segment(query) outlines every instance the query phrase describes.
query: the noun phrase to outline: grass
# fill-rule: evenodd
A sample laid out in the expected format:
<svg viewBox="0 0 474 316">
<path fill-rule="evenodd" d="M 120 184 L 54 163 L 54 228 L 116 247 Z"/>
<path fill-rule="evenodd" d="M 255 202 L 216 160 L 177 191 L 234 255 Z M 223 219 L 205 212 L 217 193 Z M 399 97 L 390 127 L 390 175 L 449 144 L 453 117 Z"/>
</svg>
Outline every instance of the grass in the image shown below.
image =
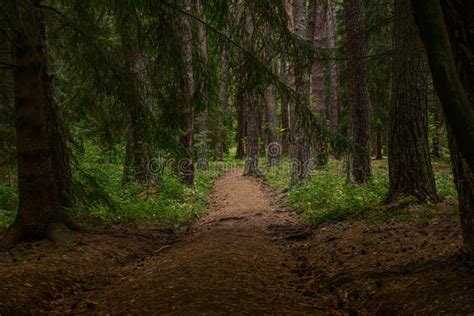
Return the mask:
<svg viewBox="0 0 474 316">
<path fill-rule="evenodd" d="M 343 164 L 339 161 L 330 161 L 328 165 L 315 172 L 311 180 L 302 185 L 292 188 L 288 192 L 287 203 L 301 213 L 307 221 L 318 224 L 329 222 L 351 221 L 362 219 L 372 222 L 380 222 L 388 219 L 409 220 L 423 220 L 431 218 L 438 210 L 436 206 L 428 205 L 418 212 L 413 212 L 408 207 L 414 205 L 416 201 L 410 198 L 405 199 L 394 205 L 386 205 L 385 201 L 388 193 L 388 168 L 386 159 L 381 161 L 373 161 L 373 170 L 374 176 L 369 184 L 358 187 L 347 185 L 345 175 L 341 172 Z M 453 199 L 457 196 L 449 166 L 445 163 L 437 162 L 434 169 L 439 195 L 446 199 Z M 273 168 L 266 175 L 268 185 L 277 190 L 287 189 L 290 178 L 290 168 L 285 166 Z"/>
</svg>

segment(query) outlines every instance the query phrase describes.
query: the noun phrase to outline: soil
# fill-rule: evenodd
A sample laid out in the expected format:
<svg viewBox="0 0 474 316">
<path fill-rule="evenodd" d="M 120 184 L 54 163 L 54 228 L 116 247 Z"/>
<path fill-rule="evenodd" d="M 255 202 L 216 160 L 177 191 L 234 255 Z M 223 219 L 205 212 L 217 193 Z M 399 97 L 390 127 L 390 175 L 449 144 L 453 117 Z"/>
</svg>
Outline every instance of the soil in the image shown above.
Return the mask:
<svg viewBox="0 0 474 316">
<path fill-rule="evenodd" d="M 59 248 L 46 241 L 22 244 L 11 251 L 0 255 L 0 315 L 40 313 L 107 314 L 342 314 L 472 314 L 474 310 L 474 276 L 458 256 L 462 241 L 458 218 L 448 201 L 440 206 L 441 211 L 427 221 L 389 222 L 377 225 L 362 222 L 330 224 L 313 228 L 305 224 L 295 212 L 279 205 L 280 195 L 270 191 L 257 181 L 242 176 L 240 171 L 230 170 L 217 180 L 208 212 L 203 218 L 186 229 L 178 231 L 153 226 L 134 229 L 115 228 L 99 233 L 78 234 L 68 247 Z"/>
</svg>

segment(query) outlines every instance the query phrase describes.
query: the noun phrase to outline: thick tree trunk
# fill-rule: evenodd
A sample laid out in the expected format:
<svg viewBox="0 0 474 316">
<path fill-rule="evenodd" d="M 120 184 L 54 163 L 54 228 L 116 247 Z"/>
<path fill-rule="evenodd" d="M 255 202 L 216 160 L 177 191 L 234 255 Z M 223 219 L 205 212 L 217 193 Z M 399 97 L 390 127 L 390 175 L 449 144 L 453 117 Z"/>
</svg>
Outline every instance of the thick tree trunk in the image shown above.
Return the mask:
<svg viewBox="0 0 474 316">
<path fill-rule="evenodd" d="M 365 14 L 362 0 L 344 0 L 344 5 L 346 20 L 348 43 L 348 56 L 350 59 L 347 63 L 349 92 L 350 96 L 349 113 L 349 139 L 352 144 L 352 148 L 348 157 L 347 171 L 347 179 L 349 184 L 359 185 L 368 182 L 371 176 L 370 137 L 370 107 L 367 83 L 367 61 L 362 57 L 366 57 L 366 49 Z"/>
<path fill-rule="evenodd" d="M 15 63 L 17 67 L 14 76 L 15 103 L 16 113 L 15 124 L 17 144 L 17 160 L 19 191 L 19 205 L 17 214 L 14 224 L 7 230 L 1 245 L 7 247 L 22 239 L 40 239 L 48 237 L 60 243 L 62 236 L 57 234 L 67 225 L 74 229 L 64 210 L 58 188 L 58 182 L 55 177 L 54 153 L 51 147 L 57 140 L 50 139 L 50 129 L 48 122 L 51 108 L 50 87 L 45 81 L 48 71 L 48 58 L 45 45 L 43 18 L 41 10 L 37 7 L 38 1 L 26 0 L 19 3 L 12 2 L 7 4 L 17 8 L 15 16 L 10 17 L 15 23 L 16 36 L 14 46 Z"/>
<path fill-rule="evenodd" d="M 434 202 L 438 201 L 434 176 L 432 168 L 428 142 L 428 122 L 427 83 L 428 69 L 425 55 L 414 19 L 410 0 L 395 0 L 395 7 L 394 46 L 396 50 L 393 57 L 392 76 L 392 97 L 389 116 L 389 139 L 388 144 L 390 185 L 389 190 L 389 198 L 393 200 L 407 196 L 414 196 L 420 201 L 429 201 Z"/>
<path fill-rule="evenodd" d="M 292 116 L 292 141 L 293 149 L 291 150 L 293 155 L 293 167 L 290 185 L 297 185 L 309 179 L 310 175 L 308 168 L 308 163 L 310 160 L 309 137 L 304 122 L 305 118 L 304 116 L 305 110 L 309 110 L 309 102 L 308 98 L 310 87 L 310 69 L 304 60 L 298 59 L 295 65 L 295 84 L 298 95 L 294 108 L 294 112 Z M 294 0 L 294 8 L 295 34 L 303 39 L 307 39 L 307 22 L 308 16 L 305 0 Z"/>
<path fill-rule="evenodd" d="M 336 139 L 339 129 L 339 113 L 340 111 L 338 97 L 338 86 L 337 63 L 336 59 L 332 59 L 328 61 L 329 74 L 330 90 L 329 107 L 329 122 L 332 139 Z M 335 0 L 328 0 L 327 21 L 327 39 L 328 37 L 327 45 L 329 49 L 335 49 L 335 27 L 336 23 L 335 4 Z M 336 153 L 333 147 L 333 154 Z"/>
<path fill-rule="evenodd" d="M 446 117 L 455 182 L 458 191 L 461 219 L 464 241 L 464 249 L 469 258 L 474 260 L 474 145 L 474 88 L 474 72 L 472 68 L 474 47 L 474 2 L 468 0 L 443 2 L 444 16 L 439 0 L 412 1 L 416 20 L 422 40 L 426 48 L 434 84 Z"/>
</svg>

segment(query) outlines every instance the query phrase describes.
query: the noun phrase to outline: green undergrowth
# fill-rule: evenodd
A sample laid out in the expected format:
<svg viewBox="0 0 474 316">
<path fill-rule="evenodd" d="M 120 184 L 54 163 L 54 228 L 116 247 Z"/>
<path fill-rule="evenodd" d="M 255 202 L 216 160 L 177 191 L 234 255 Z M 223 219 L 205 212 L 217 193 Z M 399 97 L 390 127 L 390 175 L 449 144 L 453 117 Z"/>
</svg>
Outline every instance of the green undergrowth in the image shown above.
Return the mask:
<svg viewBox="0 0 474 316">
<path fill-rule="evenodd" d="M 178 177 L 170 172 L 166 172 L 156 185 L 147 186 L 133 184 L 121 185 L 122 175 L 121 166 L 114 165 L 106 166 L 89 167 L 88 172 L 93 174 L 100 187 L 105 189 L 109 199 L 109 203 L 86 204 L 73 210 L 74 216 L 89 225 L 118 224 L 129 224 L 133 225 L 145 222 L 149 223 L 164 224 L 168 226 L 179 226 L 188 223 L 192 220 L 198 218 L 205 211 L 213 186 L 213 180 L 220 174 L 216 172 L 196 172 L 194 187 L 189 187 L 183 184 Z"/>
<path fill-rule="evenodd" d="M 167 167 L 162 176 L 153 184 L 148 186 L 133 184 L 122 185 L 123 169 L 121 155 L 104 158 L 104 154 L 96 146 L 87 145 L 84 152 L 79 158 L 79 165 L 74 174 L 74 186 L 77 199 L 75 207 L 69 211 L 75 221 L 86 226 L 97 226 L 118 224 L 122 225 L 138 225 L 146 223 L 161 224 L 174 227 L 186 224 L 202 215 L 206 208 L 211 195 L 214 180 L 219 176 L 224 166 L 216 163 L 211 163 L 209 171 L 196 171 L 195 178 L 195 184 L 192 188 L 184 185 L 176 175 Z M 15 218 L 18 201 L 18 195 L 17 188 L 0 184 L 0 229 L 4 228 L 11 224 Z"/>
<path fill-rule="evenodd" d="M 391 205 L 385 203 L 388 192 L 388 173 L 387 161 L 373 161 L 373 176 L 371 182 L 358 188 L 347 184 L 341 161 L 330 161 L 327 166 L 313 172 L 311 180 L 302 185 L 289 189 L 286 203 L 301 213 L 307 221 L 318 224 L 330 222 L 352 221 L 361 219 L 371 222 L 380 222 L 388 219 L 409 220 L 423 220 L 431 218 L 440 208 L 436 205 L 425 205 L 420 209 L 413 199 L 408 198 Z M 435 164 L 435 175 L 439 194 L 443 199 L 454 200 L 456 196 L 456 192 L 449 166 L 441 162 Z M 277 191 L 287 190 L 290 177 L 290 169 L 285 166 L 273 168 L 266 173 L 266 179 L 269 186 Z"/>
</svg>

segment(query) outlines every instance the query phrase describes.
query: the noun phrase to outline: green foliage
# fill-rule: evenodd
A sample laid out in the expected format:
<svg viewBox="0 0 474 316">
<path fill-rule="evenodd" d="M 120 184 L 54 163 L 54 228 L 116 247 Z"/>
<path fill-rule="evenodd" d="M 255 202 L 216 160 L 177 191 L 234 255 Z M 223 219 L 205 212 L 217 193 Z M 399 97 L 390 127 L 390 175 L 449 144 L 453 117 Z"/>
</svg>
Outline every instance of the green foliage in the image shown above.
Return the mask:
<svg viewBox="0 0 474 316">
<path fill-rule="evenodd" d="M 176 175 L 169 170 L 165 171 L 159 182 L 148 187 L 136 184 L 122 184 L 123 166 L 119 163 L 104 163 L 104 153 L 100 153 L 97 147 L 88 145 L 80 167 L 81 171 L 76 177 L 78 182 L 87 183 L 86 176 L 95 180 L 95 187 L 89 190 L 85 189 L 80 192 L 85 195 L 76 209 L 72 210 L 74 214 L 81 221 L 94 225 L 126 223 L 138 223 L 148 221 L 174 226 L 184 224 L 197 217 L 204 211 L 212 189 L 212 181 L 220 174 L 216 172 L 197 172 L 195 176 L 195 187 L 186 187 Z"/>
<path fill-rule="evenodd" d="M 373 169 L 374 175 L 371 182 L 365 186 L 355 187 L 347 184 L 345 175 L 342 171 L 342 163 L 337 161 L 330 161 L 328 165 L 315 173 L 311 180 L 300 186 L 290 189 L 288 193 L 287 203 L 301 213 L 307 221 L 318 224 L 328 222 L 338 222 L 364 219 L 370 222 L 380 222 L 388 219 L 409 220 L 407 219 L 424 220 L 430 218 L 437 209 L 435 205 L 428 205 L 422 208 L 421 212 L 411 212 L 407 207 L 416 204 L 415 199 L 409 198 L 401 200 L 394 204 L 386 204 L 385 202 L 388 192 L 388 171 L 387 160 L 373 162 Z M 440 197 L 444 199 L 453 199 L 457 197 L 457 193 L 453 181 L 448 164 L 441 162 L 435 162 L 434 167 L 437 186 Z M 270 187 L 280 191 L 286 189 L 290 175 L 288 164 L 284 162 L 282 166 L 273 168 L 266 174 L 266 180 Z"/>
<path fill-rule="evenodd" d="M 120 185 L 121 176 L 121 172 L 114 173 L 111 168 L 107 172 L 111 177 L 107 191 L 110 195 L 115 207 L 111 208 L 106 205 L 97 205 L 90 207 L 79 208 L 75 211 L 77 216 L 83 221 L 93 224 L 100 225 L 105 223 L 116 224 L 120 223 L 137 224 L 141 222 L 151 222 L 164 224 L 172 226 L 178 226 L 187 223 L 191 220 L 199 217 L 205 209 L 212 189 L 212 181 L 218 173 L 197 172 L 194 187 L 187 187 L 174 175 L 165 173 L 159 186 L 150 188 L 132 184 L 123 186 Z M 96 175 L 99 179 L 101 175 Z"/>
<path fill-rule="evenodd" d="M 309 182 L 290 191 L 288 198 L 289 203 L 298 210 L 302 212 L 309 221 L 317 223 L 363 218 L 371 208 L 382 203 L 388 192 L 387 177 L 379 175 L 374 176 L 370 184 L 364 186 L 358 187 L 347 185 L 345 177 L 326 171 L 324 171 L 314 176 Z"/>
</svg>

